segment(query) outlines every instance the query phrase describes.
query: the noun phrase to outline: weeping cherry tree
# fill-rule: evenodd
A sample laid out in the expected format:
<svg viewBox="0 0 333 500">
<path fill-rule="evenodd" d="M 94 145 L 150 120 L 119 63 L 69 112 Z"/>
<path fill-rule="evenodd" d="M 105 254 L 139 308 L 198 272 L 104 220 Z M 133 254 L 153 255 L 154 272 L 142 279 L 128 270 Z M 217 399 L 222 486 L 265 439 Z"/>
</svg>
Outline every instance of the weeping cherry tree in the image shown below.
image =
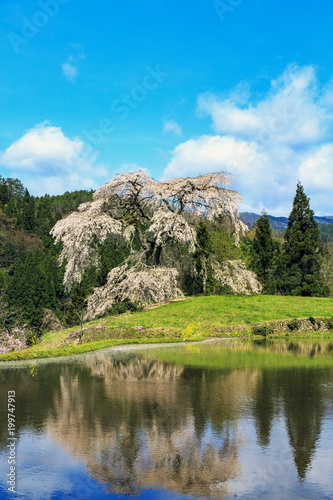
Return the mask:
<svg viewBox="0 0 333 500">
<path fill-rule="evenodd" d="M 63 247 L 60 257 L 60 264 L 65 260 L 66 266 L 64 281 L 66 290 L 70 291 L 74 283 L 80 283 L 84 273 L 92 266 L 98 267 L 100 263 L 98 248 L 103 242 L 112 240 L 120 245 L 127 244 L 131 251 L 129 257 L 120 265 L 109 272 L 106 285 L 94 289 L 94 293 L 88 298 L 87 319 L 95 318 L 102 315 L 115 304 L 127 299 L 141 305 L 183 296 L 178 284 L 179 270 L 175 267 L 169 267 L 161 265 L 164 249 L 171 244 L 181 245 L 188 253 L 193 254 L 198 247 L 194 225 L 204 218 L 208 220 L 221 219 L 233 229 L 237 239 L 248 229 L 238 217 L 238 207 L 242 198 L 239 193 L 228 188 L 231 178 L 224 172 L 206 174 L 193 178 L 179 178 L 163 182 L 156 181 L 141 171 L 115 175 L 112 180 L 99 188 L 94 194 L 92 202 L 84 203 L 79 206 L 78 211 L 57 222 L 51 231 L 56 243 L 62 241 Z M 259 291 L 256 277 L 239 264 L 236 268 L 243 276 L 240 281 L 246 282 L 245 288 L 253 292 Z M 215 278 L 222 282 L 226 279 L 222 268 L 214 261 Z M 139 243 L 134 251 L 133 246 L 134 238 Z"/>
</svg>

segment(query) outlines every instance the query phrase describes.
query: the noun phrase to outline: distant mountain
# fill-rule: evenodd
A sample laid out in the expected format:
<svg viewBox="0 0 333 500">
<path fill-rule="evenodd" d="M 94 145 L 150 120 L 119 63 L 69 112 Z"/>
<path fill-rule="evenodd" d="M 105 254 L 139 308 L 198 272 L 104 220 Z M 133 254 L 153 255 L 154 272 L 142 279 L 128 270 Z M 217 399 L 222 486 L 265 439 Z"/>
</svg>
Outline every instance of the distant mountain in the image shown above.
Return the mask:
<svg viewBox="0 0 333 500">
<path fill-rule="evenodd" d="M 268 215 L 272 228 L 278 230 L 286 230 L 288 223 L 288 217 L 277 217 Z M 253 225 L 260 216 L 261 215 L 253 213 L 245 212 L 241 212 L 240 215 L 241 220 L 250 227 Z M 314 217 L 318 224 L 333 224 L 333 216 L 316 216 Z"/>
</svg>

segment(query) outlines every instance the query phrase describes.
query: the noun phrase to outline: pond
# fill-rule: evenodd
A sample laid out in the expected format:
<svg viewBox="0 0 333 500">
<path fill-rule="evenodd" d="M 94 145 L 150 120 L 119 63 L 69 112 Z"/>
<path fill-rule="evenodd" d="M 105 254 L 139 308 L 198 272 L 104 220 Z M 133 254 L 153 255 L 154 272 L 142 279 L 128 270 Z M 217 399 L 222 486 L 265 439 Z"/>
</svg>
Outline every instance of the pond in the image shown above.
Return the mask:
<svg viewBox="0 0 333 500">
<path fill-rule="evenodd" d="M 283 499 L 333 499 L 333 343 L 328 341 L 270 342 L 220 341 L 191 344 L 114 348 L 71 358 L 0 365 L 1 388 L 0 443 L 0 498 L 45 499 L 109 499 L 134 497 L 138 499 Z M 8 430 L 7 391 L 15 391 L 15 403 L 9 415 L 15 417 L 15 428 Z M 16 494 L 8 492 L 9 480 L 14 481 Z"/>
</svg>

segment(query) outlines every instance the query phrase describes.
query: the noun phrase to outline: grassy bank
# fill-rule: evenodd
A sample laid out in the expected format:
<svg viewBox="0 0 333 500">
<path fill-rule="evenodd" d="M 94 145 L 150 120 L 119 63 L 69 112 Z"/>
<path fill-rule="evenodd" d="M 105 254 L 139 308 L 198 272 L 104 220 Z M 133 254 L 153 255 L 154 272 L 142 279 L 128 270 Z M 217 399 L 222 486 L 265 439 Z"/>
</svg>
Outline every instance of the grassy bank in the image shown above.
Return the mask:
<svg viewBox="0 0 333 500">
<path fill-rule="evenodd" d="M 329 318 L 333 316 L 333 299 L 327 298 L 266 296 L 238 296 L 226 295 L 221 296 L 195 297 L 175 302 L 133 314 L 126 314 L 118 316 L 109 316 L 101 319 L 86 323 L 81 345 L 77 345 L 78 339 L 73 334 L 79 327 L 53 332 L 49 332 L 44 335 L 40 344 L 28 349 L 0 355 L 0 361 L 71 355 L 100 349 L 114 345 L 133 343 L 174 342 L 185 340 L 200 340 L 212 336 L 227 336 L 222 331 L 225 326 L 231 325 L 250 324 L 262 322 L 312 317 L 325 317 Z M 104 327 L 96 330 L 95 326 Z"/>
</svg>

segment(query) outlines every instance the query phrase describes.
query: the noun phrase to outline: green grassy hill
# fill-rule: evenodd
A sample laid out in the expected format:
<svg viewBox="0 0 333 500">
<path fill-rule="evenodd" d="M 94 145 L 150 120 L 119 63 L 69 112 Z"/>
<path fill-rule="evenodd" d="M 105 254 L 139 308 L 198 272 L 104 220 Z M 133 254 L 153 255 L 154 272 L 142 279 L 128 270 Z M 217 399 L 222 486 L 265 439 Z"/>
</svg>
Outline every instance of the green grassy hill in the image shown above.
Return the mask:
<svg viewBox="0 0 333 500">
<path fill-rule="evenodd" d="M 46 333 L 43 337 L 41 343 L 29 349 L 0 355 L 0 361 L 12 359 L 27 359 L 65 355 L 95 350 L 117 344 L 183 341 L 185 339 L 199 340 L 214 335 L 218 335 L 220 329 L 227 325 L 249 324 L 266 321 L 313 317 L 333 317 L 333 298 L 270 296 L 241 296 L 225 295 L 223 296 L 208 296 L 194 297 L 153 308 L 133 314 L 125 314 L 117 316 L 110 316 L 84 324 L 85 331 L 82 340 L 83 344 L 77 346 L 78 340 L 74 333 L 79 327 L 53 332 Z M 102 328 L 93 328 L 97 326 Z"/>
</svg>

